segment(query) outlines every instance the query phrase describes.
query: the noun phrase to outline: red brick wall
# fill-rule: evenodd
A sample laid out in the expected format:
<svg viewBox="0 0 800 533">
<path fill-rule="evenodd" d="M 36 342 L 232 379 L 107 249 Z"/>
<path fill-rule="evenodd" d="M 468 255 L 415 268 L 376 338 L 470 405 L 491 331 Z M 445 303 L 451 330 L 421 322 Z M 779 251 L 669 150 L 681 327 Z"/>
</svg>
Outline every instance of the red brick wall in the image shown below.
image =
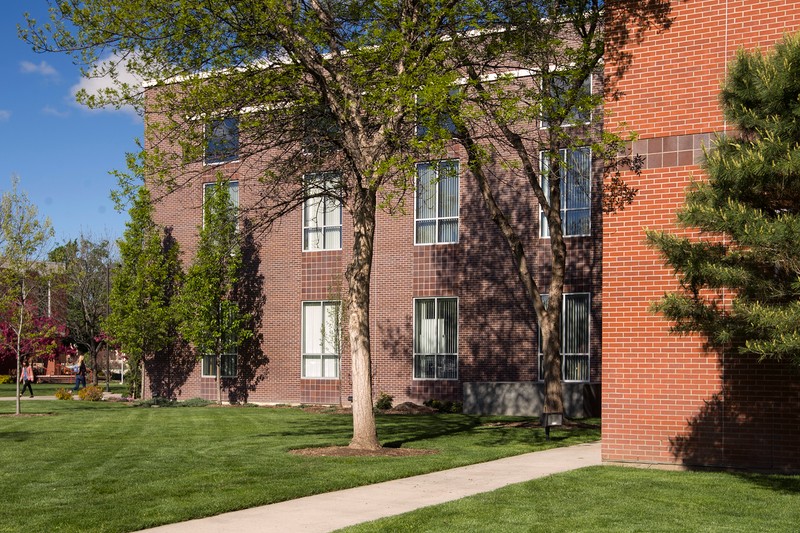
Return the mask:
<svg viewBox="0 0 800 533">
<path fill-rule="evenodd" d="M 672 1 L 672 28 L 659 33 L 650 31 L 642 42 L 629 45 L 633 64 L 618 85 L 624 96 L 618 101 L 607 102 L 609 130 L 638 132 L 640 138 L 632 149 L 648 158 L 641 176 L 626 175 L 627 182 L 640 190 L 632 206 L 604 219 L 603 296 L 603 459 L 610 461 L 729 466 L 792 470 L 800 469 L 800 392 L 796 371 L 781 366 L 741 360 L 730 354 L 704 352 L 702 338 L 670 336 L 667 322 L 649 311 L 648 306 L 666 291 L 676 288 L 675 279 L 658 255 L 644 245 L 644 229 L 675 229 L 675 211 L 682 205 L 686 186 L 692 177 L 701 178 L 701 146 L 726 127 L 718 105 L 718 93 L 726 65 L 739 47 L 768 49 L 786 32 L 800 30 L 800 3 L 792 1 Z"/>
</svg>

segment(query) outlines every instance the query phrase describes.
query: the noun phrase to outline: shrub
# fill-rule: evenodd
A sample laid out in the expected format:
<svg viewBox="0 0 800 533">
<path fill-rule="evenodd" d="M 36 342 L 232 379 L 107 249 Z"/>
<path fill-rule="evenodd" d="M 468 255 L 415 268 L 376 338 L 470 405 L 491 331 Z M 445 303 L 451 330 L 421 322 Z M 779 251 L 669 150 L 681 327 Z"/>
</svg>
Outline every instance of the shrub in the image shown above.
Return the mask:
<svg viewBox="0 0 800 533">
<path fill-rule="evenodd" d="M 136 401 L 133 405 L 137 407 L 171 407 L 175 406 L 177 402 L 173 400 L 168 398 L 158 397 L 154 397 L 150 399 L 140 400 Z"/>
<path fill-rule="evenodd" d="M 384 392 L 381 392 L 375 403 L 375 408 L 381 410 L 387 410 L 392 408 L 393 396 L 390 395 Z"/>
<path fill-rule="evenodd" d="M 207 406 L 213 402 L 202 398 L 191 398 L 179 403 L 180 406 L 187 407 L 203 407 Z"/>
<path fill-rule="evenodd" d="M 463 409 L 463 405 L 461 402 L 445 401 L 440 400 L 436 399 L 431 399 L 424 402 L 424 405 L 435 409 L 440 412 L 445 413 L 461 413 Z"/>
<path fill-rule="evenodd" d="M 9 375 L 0 375 L 0 384 L 6 384 L 13 383 L 13 378 Z"/>
<path fill-rule="evenodd" d="M 78 395 L 81 400 L 88 401 L 101 401 L 103 398 L 103 390 L 100 386 L 90 385 L 78 391 Z"/>
<path fill-rule="evenodd" d="M 56 399 L 61 400 L 73 400 L 72 391 L 65 388 L 59 388 L 55 393 L 55 395 Z"/>
</svg>

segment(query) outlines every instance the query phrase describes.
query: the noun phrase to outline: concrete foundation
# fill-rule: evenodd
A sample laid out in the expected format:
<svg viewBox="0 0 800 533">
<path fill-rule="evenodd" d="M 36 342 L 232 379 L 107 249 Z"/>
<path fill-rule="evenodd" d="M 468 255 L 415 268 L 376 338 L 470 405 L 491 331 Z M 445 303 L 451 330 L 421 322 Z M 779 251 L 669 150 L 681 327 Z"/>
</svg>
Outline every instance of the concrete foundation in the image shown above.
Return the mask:
<svg viewBox="0 0 800 533">
<path fill-rule="evenodd" d="M 542 411 L 544 395 L 544 384 L 540 382 L 474 382 L 463 384 L 463 413 L 468 414 L 522 416 L 539 416 Z M 600 417 L 601 393 L 601 383 L 564 383 L 564 415 L 570 418 Z"/>
</svg>

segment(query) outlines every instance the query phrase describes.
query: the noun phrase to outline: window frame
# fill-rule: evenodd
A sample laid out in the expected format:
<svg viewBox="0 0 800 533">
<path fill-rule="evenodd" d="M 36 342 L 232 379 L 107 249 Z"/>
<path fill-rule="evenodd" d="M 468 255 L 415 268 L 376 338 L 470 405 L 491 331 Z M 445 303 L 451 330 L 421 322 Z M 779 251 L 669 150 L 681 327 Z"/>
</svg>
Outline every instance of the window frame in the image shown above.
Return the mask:
<svg viewBox="0 0 800 533">
<path fill-rule="evenodd" d="M 240 132 L 239 128 L 240 120 L 238 116 L 229 116 L 221 118 L 216 118 L 211 120 L 205 124 L 204 135 L 203 166 L 214 166 L 236 161 L 240 161 Z M 217 125 L 225 127 L 225 134 L 231 133 L 232 140 L 222 136 L 216 137 Z M 226 125 L 230 121 L 234 121 L 231 126 Z M 216 149 L 212 152 L 212 145 Z"/>
<path fill-rule="evenodd" d="M 236 221 L 237 230 L 238 229 L 239 219 L 238 215 L 240 202 L 239 203 L 240 189 L 240 184 L 238 180 L 227 180 L 228 187 L 229 199 L 233 208 Z M 203 188 L 202 193 L 202 221 L 203 227 L 205 227 L 206 201 L 208 190 L 213 187 L 218 183 L 215 181 L 213 182 L 204 182 L 202 185 Z M 232 189 L 235 189 L 235 195 L 232 193 Z"/>
<path fill-rule="evenodd" d="M 564 238 L 592 236 L 592 186 L 593 174 L 591 146 L 581 146 L 572 150 L 560 149 L 559 153 L 563 163 L 567 161 L 567 157 L 578 151 L 587 151 L 586 157 L 588 162 L 587 166 L 588 174 L 585 179 L 588 191 L 586 207 L 567 207 L 568 188 L 563 185 L 569 183 L 570 172 L 575 172 L 569 166 L 561 165 L 561 170 L 567 174 L 561 177 L 561 197 L 560 205 L 562 232 Z M 587 211 L 587 228 L 585 233 L 567 233 L 567 214 L 578 211 Z M 539 155 L 540 185 L 548 202 L 550 198 L 549 180 L 546 173 L 550 170 L 545 168 L 547 161 L 547 152 L 541 151 Z M 549 223 L 541 205 L 539 205 L 539 238 L 550 239 Z"/>
<path fill-rule="evenodd" d="M 236 378 L 238 374 L 238 353 L 236 352 L 220 354 L 221 364 L 221 369 L 220 378 Z M 201 364 L 201 377 L 206 378 L 216 378 L 216 355 L 212 354 L 203 354 Z M 230 370 L 231 366 L 233 369 L 233 374 L 225 374 L 226 370 Z"/>
<path fill-rule="evenodd" d="M 562 351 L 562 382 L 585 383 L 591 382 L 591 349 L 592 317 L 591 304 L 592 300 L 590 292 L 580 292 L 568 293 L 566 292 L 562 294 L 562 307 L 561 324 L 559 329 L 559 333 L 561 337 Z M 585 333 L 586 341 L 586 353 L 578 352 L 566 353 L 564 350 L 565 343 L 566 319 L 566 302 L 568 298 L 581 296 L 586 298 L 586 329 Z M 566 379 L 567 371 L 567 356 L 571 356 L 577 359 L 585 357 L 585 379 Z M 538 381 L 544 381 L 542 340 L 540 332 L 537 324 L 538 366 Z M 549 296 L 545 294 L 541 296 L 546 300 Z"/>
<path fill-rule="evenodd" d="M 461 174 L 461 165 L 458 159 L 453 158 L 432 161 L 418 162 L 416 166 L 416 175 L 414 197 L 414 244 L 422 246 L 455 244 L 459 244 L 461 223 L 460 216 Z M 421 217 L 419 210 L 420 204 L 420 194 L 427 191 L 421 183 L 420 172 L 424 166 L 435 167 L 435 182 L 436 190 L 433 198 L 435 207 L 435 217 Z M 441 186 L 454 177 L 455 181 L 455 194 L 456 198 L 455 205 L 455 215 L 441 215 L 440 210 L 441 206 L 440 202 Z M 455 240 L 440 240 L 441 222 L 455 222 Z M 435 239 L 430 242 L 420 242 L 420 230 L 422 222 L 428 224 L 433 222 Z M 442 165 L 453 165 L 455 169 L 454 175 L 443 179 L 439 179 Z"/>
<path fill-rule="evenodd" d="M 323 351 L 327 340 L 324 334 L 320 336 L 321 348 L 319 352 L 309 352 L 306 345 L 307 341 L 306 327 L 307 321 L 306 309 L 309 307 L 319 305 L 323 314 L 322 326 L 325 326 L 325 305 L 332 305 L 338 308 L 335 316 L 341 317 L 341 301 L 335 300 L 308 300 L 301 302 L 301 346 L 300 371 L 301 379 L 332 380 L 336 380 L 340 379 L 341 373 L 341 325 L 337 322 L 333 345 L 336 351 L 330 352 Z M 308 375 L 307 368 L 307 361 L 313 359 L 319 359 L 320 376 Z M 335 375 L 330 376 L 326 375 L 326 360 L 335 360 Z"/>
<path fill-rule="evenodd" d="M 342 250 L 343 224 L 343 207 L 341 199 L 329 194 L 324 194 L 314 198 L 307 198 L 303 203 L 301 212 L 302 220 L 302 252 L 308 252 L 335 251 Z M 333 190 L 336 188 L 328 185 L 334 181 L 327 179 L 328 176 L 340 176 L 337 172 L 327 172 L 309 173 L 303 175 L 304 187 L 307 191 L 311 183 L 324 177 L 323 191 Z M 318 208 L 322 205 L 322 212 L 317 211 L 316 219 L 322 218 L 322 224 L 312 226 L 308 224 L 307 210 L 309 209 L 311 201 L 316 201 Z M 323 246 L 319 248 L 310 248 L 309 230 L 321 230 Z M 328 213 L 334 210 L 328 208 L 328 201 L 338 205 L 338 224 L 326 224 L 325 220 Z M 326 247 L 326 237 L 329 230 L 338 229 L 338 247 Z"/>
<path fill-rule="evenodd" d="M 412 338 L 412 381 L 458 381 L 460 360 L 459 355 L 459 298 L 452 296 L 442 296 L 440 297 L 419 297 L 413 299 Z M 421 333 L 417 330 L 418 324 L 418 302 L 433 301 L 435 314 L 433 318 L 436 324 L 435 336 L 437 344 L 436 352 L 417 350 L 422 341 L 418 340 Z M 441 351 L 439 344 L 441 337 L 439 332 L 440 322 L 445 319 L 440 318 L 440 304 L 443 301 L 453 302 L 455 306 L 454 340 L 445 341 L 446 345 L 452 343 L 456 351 Z M 418 357 L 429 357 L 433 355 L 433 377 L 418 375 L 418 370 L 423 364 L 418 362 Z M 453 366 L 449 371 L 453 374 L 440 376 L 439 370 L 447 366 Z M 440 358 L 450 358 L 454 360 L 448 363 L 446 359 L 440 363 Z"/>
</svg>

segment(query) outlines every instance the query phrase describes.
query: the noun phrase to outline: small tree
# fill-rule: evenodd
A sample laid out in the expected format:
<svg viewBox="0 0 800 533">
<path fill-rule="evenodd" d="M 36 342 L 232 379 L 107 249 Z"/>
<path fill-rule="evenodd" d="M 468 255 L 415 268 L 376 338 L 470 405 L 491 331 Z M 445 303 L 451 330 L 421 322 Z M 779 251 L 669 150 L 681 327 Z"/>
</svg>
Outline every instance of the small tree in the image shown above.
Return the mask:
<svg viewBox="0 0 800 533">
<path fill-rule="evenodd" d="M 15 338 L 13 348 L 16 358 L 16 376 L 20 377 L 22 356 L 26 340 L 34 336 L 48 336 L 52 333 L 48 327 L 47 332 L 37 331 L 34 325 L 36 314 L 32 299 L 36 293 L 37 283 L 46 283 L 48 273 L 45 268 L 46 246 L 54 234 L 49 219 L 41 220 L 38 216 L 38 209 L 29 201 L 26 193 L 18 190 L 19 179 L 12 176 L 12 189 L 1 196 L 0 203 L 0 272 L 2 285 L 6 290 L 1 293 L 3 308 L 11 310 L 8 325 Z M 17 378 L 16 395 L 16 414 L 20 414 L 19 383 Z"/>
<path fill-rule="evenodd" d="M 230 372 L 230 366 L 223 361 L 223 355 L 235 355 L 240 343 L 253 333 L 244 327 L 248 317 L 240 311 L 236 298 L 236 288 L 241 274 L 242 260 L 238 239 L 236 206 L 231 203 L 228 181 L 218 179 L 214 185 L 206 188 L 204 202 L 204 216 L 195 261 L 189 269 L 179 299 L 182 319 L 179 328 L 184 337 L 193 344 L 201 357 L 213 355 L 217 392 L 217 402 L 221 404 L 222 378 L 223 365 Z"/>
<path fill-rule="evenodd" d="M 108 289 L 111 257 L 110 242 L 106 239 L 94 240 L 89 236 L 81 235 L 79 239 L 71 241 L 54 249 L 49 255 L 52 261 L 61 263 L 63 267 L 62 285 L 66 293 L 66 301 L 65 318 L 71 339 L 87 349 L 93 374 L 92 383 L 98 385 L 98 354 L 106 344 L 105 323 L 110 297 Z"/>
<path fill-rule="evenodd" d="M 709 180 L 692 183 L 683 208 L 678 215 L 679 226 L 687 229 L 698 228 L 704 238 L 699 239 L 663 232 L 647 232 L 648 242 L 661 253 L 677 274 L 682 290 L 666 294 L 653 308 L 674 322 L 672 330 L 678 333 L 701 332 L 713 347 L 727 346 L 762 359 L 784 360 L 800 367 L 800 177 L 800 122 L 796 121 L 800 93 L 800 35 L 788 36 L 769 53 L 740 51 L 730 66 L 721 94 L 722 109 L 734 132 L 718 136 L 704 164 Z"/>
<path fill-rule="evenodd" d="M 182 274 L 178 257 L 179 251 L 177 244 L 163 238 L 161 229 L 153 222 L 150 195 L 146 187 L 140 187 L 130 210 L 130 220 L 122 237 L 119 241 L 120 263 L 113 278 L 110 297 L 110 312 L 107 322 L 107 329 L 110 336 L 128 358 L 131 374 L 130 389 L 135 397 L 143 384 L 142 370 L 147 356 L 152 356 L 167 348 L 174 339 L 172 335 L 177 321 L 173 304 L 173 297 L 181 281 Z"/>
</svg>

